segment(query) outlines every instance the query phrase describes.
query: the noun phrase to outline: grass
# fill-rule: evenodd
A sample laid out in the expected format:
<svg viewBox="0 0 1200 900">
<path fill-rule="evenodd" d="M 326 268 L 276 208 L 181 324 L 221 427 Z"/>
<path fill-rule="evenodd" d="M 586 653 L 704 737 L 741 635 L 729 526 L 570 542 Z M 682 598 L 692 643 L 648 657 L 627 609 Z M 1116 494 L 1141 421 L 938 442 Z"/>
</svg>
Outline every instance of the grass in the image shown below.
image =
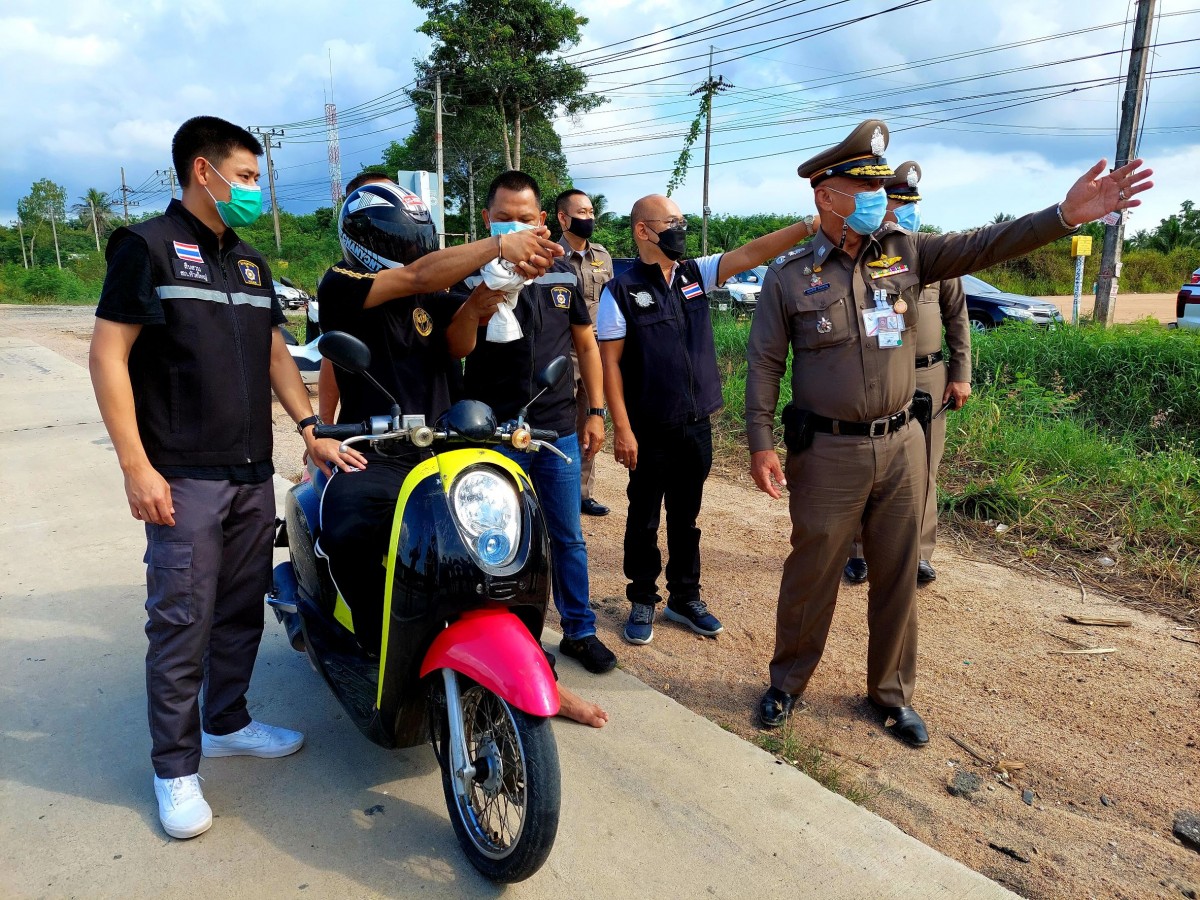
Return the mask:
<svg viewBox="0 0 1200 900">
<path fill-rule="evenodd" d="M 758 734 L 756 738 L 758 746 L 802 772 L 827 789 L 839 794 L 857 805 L 865 806 L 887 791 L 884 786 L 867 786 L 831 759 L 827 753 L 814 744 L 804 740 L 794 727 L 794 719 L 790 718 L 779 731 Z"/>
<path fill-rule="evenodd" d="M 946 453 L 941 470 L 939 503 L 942 515 L 986 547 L 1071 580 L 1071 572 L 1118 595 L 1130 596 L 1190 624 L 1200 619 L 1200 351 L 1200 334 L 1167 330 L 1152 322 L 1106 329 L 1067 326 L 1054 330 L 1007 326 L 973 338 L 975 394 L 964 410 L 950 414 Z M 713 322 L 727 405 L 714 422 L 715 452 L 729 465 L 745 466 L 744 405 L 748 324 L 724 316 Z M 780 408 L 789 400 L 789 372 L 781 387 Z M 1113 567 L 1097 563 L 1101 556 L 1116 560 Z M 1009 526 L 1001 536 L 994 530 L 997 522 Z"/>
</svg>

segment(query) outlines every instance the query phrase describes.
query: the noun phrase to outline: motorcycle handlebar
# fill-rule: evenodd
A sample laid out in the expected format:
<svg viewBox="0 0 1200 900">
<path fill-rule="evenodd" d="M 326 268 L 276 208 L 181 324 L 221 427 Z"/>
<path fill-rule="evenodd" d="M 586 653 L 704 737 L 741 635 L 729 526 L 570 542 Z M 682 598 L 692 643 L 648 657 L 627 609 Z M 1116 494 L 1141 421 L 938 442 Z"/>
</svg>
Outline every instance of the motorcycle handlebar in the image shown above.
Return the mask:
<svg viewBox="0 0 1200 900">
<path fill-rule="evenodd" d="M 553 442 L 557 440 L 559 436 L 557 432 L 549 430 L 537 429 L 530 429 L 530 434 L 532 439 Z"/>
<path fill-rule="evenodd" d="M 314 427 L 314 437 L 318 439 L 329 438 L 337 440 L 343 440 L 354 437 L 370 434 L 367 422 L 351 424 L 322 424 Z"/>
</svg>

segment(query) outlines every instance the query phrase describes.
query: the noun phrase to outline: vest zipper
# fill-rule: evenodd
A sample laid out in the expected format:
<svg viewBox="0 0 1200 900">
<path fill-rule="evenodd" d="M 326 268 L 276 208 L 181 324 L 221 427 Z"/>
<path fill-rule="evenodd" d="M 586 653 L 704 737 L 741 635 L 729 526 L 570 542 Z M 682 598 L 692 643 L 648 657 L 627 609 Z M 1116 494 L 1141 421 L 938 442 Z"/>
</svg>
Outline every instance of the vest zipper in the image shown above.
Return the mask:
<svg viewBox="0 0 1200 900">
<path fill-rule="evenodd" d="M 246 362 L 242 342 L 241 331 L 235 305 L 230 288 L 226 265 L 226 256 L 218 247 L 218 254 L 223 281 L 232 319 L 235 345 L 240 364 L 242 394 L 244 413 L 244 454 L 246 463 L 251 463 L 250 452 L 250 425 L 251 415 L 247 384 Z"/>
<path fill-rule="evenodd" d="M 669 295 L 673 296 L 676 302 L 676 319 L 680 326 L 679 341 L 689 379 L 689 389 L 690 413 L 693 421 L 696 417 L 695 385 L 694 372 L 691 364 L 685 332 L 687 328 L 687 321 L 684 315 L 683 305 L 684 299 L 680 290 L 672 283 L 668 288 Z M 675 276 L 680 277 L 682 273 L 678 269 Z"/>
</svg>

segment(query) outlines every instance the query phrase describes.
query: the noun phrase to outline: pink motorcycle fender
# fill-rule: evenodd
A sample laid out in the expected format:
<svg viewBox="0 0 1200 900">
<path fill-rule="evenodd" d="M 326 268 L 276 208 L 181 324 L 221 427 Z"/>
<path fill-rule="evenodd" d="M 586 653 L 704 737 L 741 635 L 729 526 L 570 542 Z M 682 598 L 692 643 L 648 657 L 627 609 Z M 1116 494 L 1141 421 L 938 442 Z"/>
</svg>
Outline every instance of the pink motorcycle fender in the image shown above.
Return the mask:
<svg viewBox="0 0 1200 900">
<path fill-rule="evenodd" d="M 438 635 L 425 656 L 420 673 L 421 678 L 441 668 L 449 668 L 474 680 L 517 708 L 534 716 L 551 717 L 558 713 L 560 706 L 557 685 L 542 648 L 516 616 L 503 608 L 485 608 L 466 612 Z"/>
</svg>

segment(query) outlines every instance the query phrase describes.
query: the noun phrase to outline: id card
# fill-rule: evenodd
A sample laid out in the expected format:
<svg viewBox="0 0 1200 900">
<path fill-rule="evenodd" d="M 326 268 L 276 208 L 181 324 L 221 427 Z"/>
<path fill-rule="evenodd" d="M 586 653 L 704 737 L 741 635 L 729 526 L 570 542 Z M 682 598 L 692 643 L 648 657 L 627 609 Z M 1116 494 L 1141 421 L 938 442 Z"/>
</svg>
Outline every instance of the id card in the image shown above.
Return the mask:
<svg viewBox="0 0 1200 900">
<path fill-rule="evenodd" d="M 895 313 L 891 306 L 863 311 L 864 331 L 864 337 L 878 337 L 880 348 L 892 348 L 902 346 L 902 340 L 901 333 L 905 327 L 903 314 Z"/>
</svg>

